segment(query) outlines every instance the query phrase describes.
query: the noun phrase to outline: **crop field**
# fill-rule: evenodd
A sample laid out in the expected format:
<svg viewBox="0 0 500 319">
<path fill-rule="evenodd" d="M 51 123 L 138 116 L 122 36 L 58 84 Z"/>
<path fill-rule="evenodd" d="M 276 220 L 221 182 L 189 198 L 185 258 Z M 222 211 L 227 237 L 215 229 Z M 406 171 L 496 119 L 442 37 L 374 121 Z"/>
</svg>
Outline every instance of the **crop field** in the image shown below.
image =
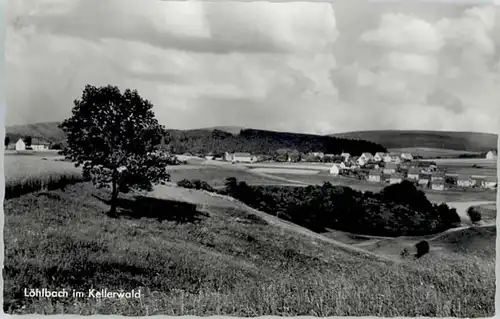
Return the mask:
<svg viewBox="0 0 500 319">
<path fill-rule="evenodd" d="M 265 167 L 263 168 L 255 168 L 251 169 L 251 171 L 260 173 L 275 174 L 281 174 L 300 175 L 315 175 L 320 173 L 320 171 L 316 170 L 303 169 L 281 168 L 269 168 Z"/>
<path fill-rule="evenodd" d="M 198 167 L 191 169 L 187 169 L 188 165 L 179 166 L 179 169 L 173 168 L 169 172 L 171 176 L 171 181 L 175 183 L 181 180 L 186 179 L 191 180 L 196 179 L 204 181 L 210 184 L 211 186 L 216 187 L 224 186 L 225 182 L 228 177 L 234 177 L 240 181 L 244 181 L 250 184 L 275 184 L 277 179 L 272 179 L 272 178 L 245 170 L 236 168 L 210 166 L 202 167 Z"/>
<path fill-rule="evenodd" d="M 62 161 L 56 161 L 54 157 L 45 157 L 38 155 L 6 155 L 4 158 L 4 164 L 5 178 L 6 182 L 17 180 L 21 180 L 38 176 L 44 176 L 62 174 L 81 174 L 81 169 L 75 167 L 73 163 Z"/>
<path fill-rule="evenodd" d="M 242 164 L 246 167 L 251 168 L 265 168 L 286 169 L 309 170 L 323 170 L 328 171 L 333 165 L 329 163 L 288 163 L 284 162 L 282 163 L 262 163 L 246 164 Z"/>
</svg>

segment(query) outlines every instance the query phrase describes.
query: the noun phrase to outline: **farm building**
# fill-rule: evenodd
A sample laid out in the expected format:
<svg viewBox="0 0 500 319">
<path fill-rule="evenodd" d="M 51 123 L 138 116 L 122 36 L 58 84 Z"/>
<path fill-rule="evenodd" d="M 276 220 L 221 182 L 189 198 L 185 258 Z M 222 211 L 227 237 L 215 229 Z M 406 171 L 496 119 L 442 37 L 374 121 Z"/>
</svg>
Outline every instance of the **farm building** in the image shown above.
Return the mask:
<svg viewBox="0 0 500 319">
<path fill-rule="evenodd" d="M 486 177 L 483 182 L 482 187 L 485 188 L 492 189 L 496 187 L 497 187 L 497 181 L 495 177 Z"/>
<path fill-rule="evenodd" d="M 381 182 L 382 180 L 382 172 L 379 170 L 371 170 L 368 175 L 368 181 L 373 182 Z"/>
<path fill-rule="evenodd" d="M 383 171 L 384 174 L 394 174 L 396 172 L 397 166 L 395 163 L 386 163 L 384 168 Z"/>
<path fill-rule="evenodd" d="M 407 178 L 411 180 L 417 180 L 419 179 L 420 169 L 413 167 L 411 167 L 408 171 Z"/>
<path fill-rule="evenodd" d="M 15 149 L 16 147 L 16 151 L 22 151 L 26 150 L 26 145 L 22 138 L 21 138 L 16 142 Z"/>
<path fill-rule="evenodd" d="M 457 177 L 457 185 L 461 187 L 471 187 L 473 184 L 472 180 L 469 176 L 463 175 L 461 175 Z"/>
<path fill-rule="evenodd" d="M 489 151 L 486 155 L 486 159 L 490 159 L 493 160 L 497 159 L 497 152 L 493 150 L 491 151 Z"/>
<path fill-rule="evenodd" d="M 431 175 L 431 180 L 432 182 L 437 181 L 444 181 L 445 177 L 445 176 L 444 172 L 433 172 Z"/>
<path fill-rule="evenodd" d="M 392 174 L 389 179 L 390 184 L 394 184 L 401 183 L 403 179 L 403 178 L 402 174 L 396 173 L 397 174 Z"/>
<path fill-rule="evenodd" d="M 420 176 L 419 177 L 418 184 L 422 186 L 426 186 L 430 183 L 431 179 L 431 175 L 429 174 L 422 173 L 418 175 Z"/>
<path fill-rule="evenodd" d="M 331 175 L 337 176 L 339 175 L 341 170 L 340 165 L 336 164 L 334 164 L 330 169 L 329 171 Z"/>
<path fill-rule="evenodd" d="M 401 159 L 408 160 L 408 161 L 412 161 L 413 159 L 413 157 L 411 153 L 402 153 L 401 155 Z"/>
<path fill-rule="evenodd" d="M 438 180 L 440 181 L 435 181 L 431 182 L 431 189 L 434 190 L 444 190 L 444 181 Z"/>
</svg>

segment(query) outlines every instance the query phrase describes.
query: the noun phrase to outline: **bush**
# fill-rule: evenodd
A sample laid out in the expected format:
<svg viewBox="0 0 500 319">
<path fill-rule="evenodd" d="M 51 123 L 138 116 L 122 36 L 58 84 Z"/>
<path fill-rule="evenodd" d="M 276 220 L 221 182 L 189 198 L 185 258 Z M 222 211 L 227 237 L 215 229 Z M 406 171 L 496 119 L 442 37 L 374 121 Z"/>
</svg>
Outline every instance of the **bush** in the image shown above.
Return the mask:
<svg viewBox="0 0 500 319">
<path fill-rule="evenodd" d="M 196 179 L 192 180 L 184 179 L 176 183 L 180 187 L 191 189 L 202 190 L 203 190 L 211 192 L 215 191 L 207 182 Z"/>
<path fill-rule="evenodd" d="M 417 258 L 419 258 L 428 253 L 430 249 L 429 243 L 427 241 L 423 240 L 423 241 L 418 242 L 415 246 L 417 250 L 417 254 L 414 256 Z"/>
<path fill-rule="evenodd" d="M 474 207 L 469 207 L 467 211 L 467 214 L 472 222 L 474 223 L 478 223 L 482 218 L 481 213 Z"/>
</svg>

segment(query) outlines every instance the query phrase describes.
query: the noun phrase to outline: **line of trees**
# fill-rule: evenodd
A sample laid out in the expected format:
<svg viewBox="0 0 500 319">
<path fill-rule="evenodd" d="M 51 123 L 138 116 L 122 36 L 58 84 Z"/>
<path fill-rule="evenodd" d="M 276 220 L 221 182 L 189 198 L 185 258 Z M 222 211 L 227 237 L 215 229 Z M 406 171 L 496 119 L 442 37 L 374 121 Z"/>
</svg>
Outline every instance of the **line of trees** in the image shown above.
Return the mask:
<svg viewBox="0 0 500 319">
<path fill-rule="evenodd" d="M 378 144 L 362 140 L 354 140 L 325 136 L 305 134 L 276 132 L 250 129 L 244 129 L 237 135 L 217 130 L 210 131 L 204 130 L 190 130 L 186 131 L 174 130 L 169 130 L 170 140 L 167 146 L 169 150 L 179 154 L 186 153 L 200 154 L 232 152 L 249 152 L 255 154 L 275 154 L 277 151 L 285 149 L 292 150 L 297 153 L 321 152 L 333 154 L 339 154 L 346 151 L 352 155 L 359 155 L 364 152 L 386 152 L 385 148 Z"/>
</svg>

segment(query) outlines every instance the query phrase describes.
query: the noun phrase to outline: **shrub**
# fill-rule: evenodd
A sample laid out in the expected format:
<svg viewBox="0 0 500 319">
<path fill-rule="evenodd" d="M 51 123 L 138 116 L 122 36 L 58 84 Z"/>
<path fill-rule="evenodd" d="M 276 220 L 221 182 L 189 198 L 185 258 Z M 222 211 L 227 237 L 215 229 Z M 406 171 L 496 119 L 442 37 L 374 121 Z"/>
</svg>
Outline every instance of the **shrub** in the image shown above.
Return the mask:
<svg viewBox="0 0 500 319">
<path fill-rule="evenodd" d="M 415 246 L 417 250 L 417 254 L 414 256 L 417 258 L 419 258 L 428 253 L 430 249 L 429 243 L 427 241 L 423 240 L 423 241 L 418 242 Z"/>
<path fill-rule="evenodd" d="M 482 219 L 481 214 L 475 207 L 469 207 L 467 211 L 467 214 L 472 222 L 474 223 L 478 223 Z"/>
<path fill-rule="evenodd" d="M 215 191 L 207 182 L 196 179 L 192 180 L 184 179 L 176 183 L 180 187 L 191 189 L 202 190 L 204 190 L 209 192 L 213 192 Z"/>
</svg>

